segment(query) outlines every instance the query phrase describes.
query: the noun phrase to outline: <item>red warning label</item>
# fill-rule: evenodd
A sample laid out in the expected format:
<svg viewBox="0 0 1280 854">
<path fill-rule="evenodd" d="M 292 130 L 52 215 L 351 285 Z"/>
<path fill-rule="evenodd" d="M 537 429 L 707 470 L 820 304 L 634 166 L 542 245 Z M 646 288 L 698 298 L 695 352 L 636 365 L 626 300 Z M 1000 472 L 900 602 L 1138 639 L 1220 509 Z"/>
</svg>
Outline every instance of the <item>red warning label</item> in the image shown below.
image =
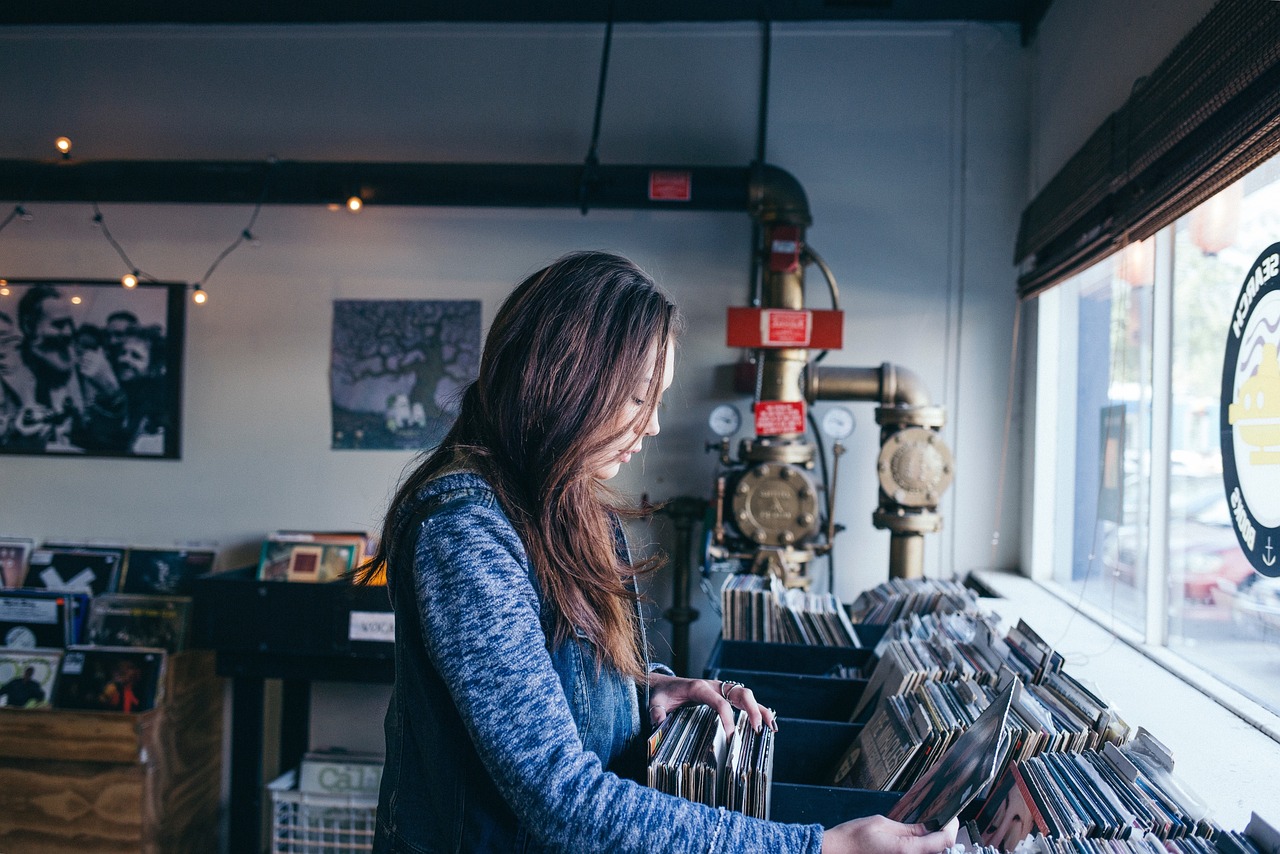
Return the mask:
<svg viewBox="0 0 1280 854">
<path fill-rule="evenodd" d="M 761 311 L 761 327 L 762 343 L 766 346 L 793 347 L 808 347 L 812 332 L 812 313 L 802 310 L 789 310 L 769 309 Z"/>
<path fill-rule="evenodd" d="M 691 200 L 691 193 L 692 173 L 687 171 L 650 171 L 648 198 L 653 201 L 675 201 L 686 202 Z"/>
<path fill-rule="evenodd" d="M 757 436 L 769 436 L 804 432 L 805 406 L 804 401 L 760 401 L 754 405 L 755 431 Z"/>
</svg>

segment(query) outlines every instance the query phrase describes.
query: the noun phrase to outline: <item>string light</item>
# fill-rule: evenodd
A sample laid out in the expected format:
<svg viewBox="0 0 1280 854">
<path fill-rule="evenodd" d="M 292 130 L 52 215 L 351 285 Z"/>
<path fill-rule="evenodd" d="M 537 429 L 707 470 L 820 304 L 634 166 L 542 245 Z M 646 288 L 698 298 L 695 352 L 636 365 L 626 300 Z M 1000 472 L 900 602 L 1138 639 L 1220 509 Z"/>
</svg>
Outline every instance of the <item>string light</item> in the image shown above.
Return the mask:
<svg viewBox="0 0 1280 854">
<path fill-rule="evenodd" d="M 246 225 L 235 239 L 215 259 L 202 278 L 192 286 L 192 301 L 201 305 L 207 302 L 208 294 L 202 287 L 224 259 L 243 243 L 247 242 L 254 247 L 260 246 L 260 240 L 251 232 L 268 194 L 273 167 L 277 161 L 273 155 L 267 159 L 267 167 L 261 194 Z M 143 279 L 154 282 L 159 280 L 139 269 L 112 235 L 96 202 L 92 202 L 93 217 L 92 222 L 100 231 L 130 271 L 120 279 L 124 288 L 135 289 Z M 0 223 L 0 232 L 15 219 L 31 221 L 34 217 L 19 203 Z M 55 139 L 55 146 L 64 158 L 69 158 L 73 143 L 68 137 L 62 136 Z M 358 195 L 348 199 L 347 206 L 353 212 L 361 209 L 363 202 Z M 9 289 L 6 280 L 0 279 L 0 296 L 9 296 Z M 72 301 L 79 305 L 80 297 L 75 297 Z"/>
<path fill-rule="evenodd" d="M 6 279 L 0 279 L 0 296 L 10 296 L 10 290 Z"/>
<path fill-rule="evenodd" d="M 359 212 L 363 206 L 363 201 L 358 195 L 354 195 L 347 199 L 346 205 L 349 211 L 353 212 Z"/>
<path fill-rule="evenodd" d="M 82 298 L 77 295 L 71 297 L 71 303 L 75 305 L 80 305 L 82 302 Z"/>
</svg>

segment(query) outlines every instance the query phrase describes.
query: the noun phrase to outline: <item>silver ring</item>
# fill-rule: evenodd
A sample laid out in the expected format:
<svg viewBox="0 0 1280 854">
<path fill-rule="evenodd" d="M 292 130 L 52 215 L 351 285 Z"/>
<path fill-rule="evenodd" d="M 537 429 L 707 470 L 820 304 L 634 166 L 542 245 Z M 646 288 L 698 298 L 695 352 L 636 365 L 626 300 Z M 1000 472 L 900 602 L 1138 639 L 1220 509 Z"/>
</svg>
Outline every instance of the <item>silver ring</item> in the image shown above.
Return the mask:
<svg viewBox="0 0 1280 854">
<path fill-rule="evenodd" d="M 729 696 L 734 688 L 746 688 L 742 683 L 734 681 L 722 681 L 721 683 L 719 692 L 723 699 L 727 701 L 729 700 Z"/>
</svg>

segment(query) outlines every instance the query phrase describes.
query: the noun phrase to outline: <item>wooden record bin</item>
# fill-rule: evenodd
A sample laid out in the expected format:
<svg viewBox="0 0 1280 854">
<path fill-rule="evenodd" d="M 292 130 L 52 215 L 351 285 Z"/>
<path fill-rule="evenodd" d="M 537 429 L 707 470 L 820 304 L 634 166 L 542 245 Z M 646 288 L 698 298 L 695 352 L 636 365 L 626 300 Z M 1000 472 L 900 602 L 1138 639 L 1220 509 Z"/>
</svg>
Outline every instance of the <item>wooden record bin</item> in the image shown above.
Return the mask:
<svg viewBox="0 0 1280 854">
<path fill-rule="evenodd" d="M 168 656 L 162 690 L 155 708 L 141 713 L 0 709 L 0 852 L 31 854 L 116 854 L 120 852 L 155 854 L 216 852 L 218 845 L 218 812 L 220 799 L 223 714 L 223 680 L 215 674 L 213 652 L 194 650 Z"/>
</svg>

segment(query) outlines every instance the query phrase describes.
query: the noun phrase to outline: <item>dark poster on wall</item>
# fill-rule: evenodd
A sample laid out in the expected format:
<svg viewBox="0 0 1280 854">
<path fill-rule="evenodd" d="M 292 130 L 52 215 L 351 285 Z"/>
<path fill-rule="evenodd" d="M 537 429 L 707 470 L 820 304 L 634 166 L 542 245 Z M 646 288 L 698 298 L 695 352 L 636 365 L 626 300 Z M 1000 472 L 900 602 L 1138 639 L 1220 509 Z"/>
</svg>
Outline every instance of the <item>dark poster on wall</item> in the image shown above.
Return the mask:
<svg viewBox="0 0 1280 854">
<path fill-rule="evenodd" d="M 186 286 L 180 283 L 141 282 L 130 290 L 117 281 L 61 279 L 0 282 L 0 453 L 54 456 L 85 456 L 177 459 L 180 455 L 182 359 L 184 340 Z"/>
<path fill-rule="evenodd" d="M 472 300 L 335 300 L 331 364 L 332 448 L 337 449 L 422 449 L 437 445 L 455 420 L 463 389 L 479 374 L 481 302 Z"/>
</svg>

